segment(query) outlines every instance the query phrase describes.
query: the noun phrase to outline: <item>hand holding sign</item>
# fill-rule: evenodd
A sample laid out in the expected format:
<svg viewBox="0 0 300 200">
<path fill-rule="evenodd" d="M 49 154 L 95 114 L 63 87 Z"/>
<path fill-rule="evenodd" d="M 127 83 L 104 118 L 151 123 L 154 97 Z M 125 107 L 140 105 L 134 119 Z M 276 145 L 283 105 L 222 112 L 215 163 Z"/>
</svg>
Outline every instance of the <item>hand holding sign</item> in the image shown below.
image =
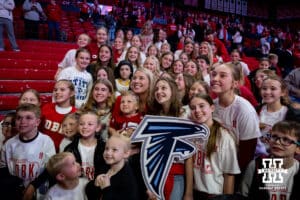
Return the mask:
<svg viewBox="0 0 300 200">
<path fill-rule="evenodd" d="M 201 138 L 205 140 L 209 137 L 209 131 L 207 127 L 202 125 L 196 124 L 188 120 L 172 117 L 151 116 L 147 114 L 138 127 L 134 132 L 131 138 L 132 142 L 143 142 L 141 150 L 141 167 L 144 180 L 148 189 L 160 199 L 164 199 L 163 190 L 167 176 L 171 167 L 174 158 L 181 160 L 187 159 L 193 155 L 196 149 L 190 140 L 194 138 Z"/>
</svg>

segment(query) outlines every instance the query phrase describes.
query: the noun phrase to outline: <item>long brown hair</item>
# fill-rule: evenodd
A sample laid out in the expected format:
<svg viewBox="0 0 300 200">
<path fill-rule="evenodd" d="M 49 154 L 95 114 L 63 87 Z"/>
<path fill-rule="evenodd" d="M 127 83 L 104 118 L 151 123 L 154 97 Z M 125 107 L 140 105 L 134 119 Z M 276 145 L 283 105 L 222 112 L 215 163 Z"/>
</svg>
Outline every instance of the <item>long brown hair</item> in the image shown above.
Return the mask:
<svg viewBox="0 0 300 200">
<path fill-rule="evenodd" d="M 212 154 L 215 152 L 216 152 L 216 145 L 217 141 L 221 136 L 220 128 L 222 127 L 220 123 L 217 121 L 213 119 L 213 124 L 210 128 L 210 134 L 207 142 L 206 149 L 206 157 L 210 159 Z M 197 98 L 205 100 L 210 106 L 214 105 L 212 98 L 207 94 L 204 93 L 201 93 L 194 95 L 191 99 L 192 102 L 192 99 Z"/>
<path fill-rule="evenodd" d="M 113 86 L 111 82 L 109 80 L 105 79 L 98 79 L 100 80 L 96 80 L 93 85 L 86 104 L 83 106 L 81 110 L 85 110 L 83 111 L 90 110 L 96 110 L 97 108 L 97 103 L 94 99 L 93 96 L 93 92 L 97 84 L 102 84 L 106 86 L 111 94 L 111 96 L 107 98 L 106 108 L 112 108 L 113 104 L 115 100 L 115 98 Z"/>
<path fill-rule="evenodd" d="M 156 80 L 152 94 L 152 103 L 150 104 L 149 113 L 149 114 L 158 115 L 170 116 L 179 117 L 181 113 L 181 103 L 178 92 L 177 93 L 178 88 L 176 83 L 174 80 L 167 77 L 161 77 Z M 169 85 L 171 89 L 171 94 L 170 105 L 168 113 L 163 113 L 163 109 L 162 105 L 158 103 L 154 96 L 155 92 L 155 87 L 159 81 L 166 81 Z"/>
</svg>

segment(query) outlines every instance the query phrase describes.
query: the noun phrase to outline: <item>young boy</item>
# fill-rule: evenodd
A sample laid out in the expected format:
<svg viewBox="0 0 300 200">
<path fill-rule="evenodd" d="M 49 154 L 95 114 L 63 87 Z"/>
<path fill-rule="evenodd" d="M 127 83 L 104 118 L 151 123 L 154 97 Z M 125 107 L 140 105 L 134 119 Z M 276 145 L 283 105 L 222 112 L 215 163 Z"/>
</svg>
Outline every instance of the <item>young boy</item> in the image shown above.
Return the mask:
<svg viewBox="0 0 300 200">
<path fill-rule="evenodd" d="M 266 158 L 258 158 L 250 162 L 244 176 L 241 186 L 241 194 L 251 199 L 268 200 L 293 200 L 300 199 L 300 194 L 296 187 L 299 186 L 300 179 L 299 166 L 299 162 L 294 158 L 295 154 L 300 154 L 300 124 L 296 122 L 282 121 L 275 124 L 272 128 L 269 139 L 270 149 L 270 157 Z"/>
<path fill-rule="evenodd" d="M 87 179 L 83 178 L 79 178 L 81 174 L 81 166 L 77 163 L 73 154 L 69 152 L 63 152 L 55 155 L 50 158 L 47 165 L 47 169 L 50 175 L 55 178 L 57 182 L 54 186 L 50 188 L 46 195 L 45 200 L 63 199 L 68 200 L 76 199 L 77 200 L 83 200 L 87 199 L 85 192 L 85 187 L 88 181 Z"/>
<path fill-rule="evenodd" d="M 121 135 L 112 135 L 107 141 L 105 146 L 105 150 L 103 154 L 104 159 L 106 163 L 111 167 L 100 175 L 96 176 L 95 180 L 91 182 L 87 188 L 86 192 L 88 197 L 94 199 L 110 200 L 114 199 L 131 200 L 137 200 L 137 185 L 135 177 L 131 168 L 126 161 L 130 155 L 130 141 L 128 138 Z"/>
<path fill-rule="evenodd" d="M 18 134 L 7 141 L 2 148 L 0 164 L 0 190 L 2 190 L 0 194 L 5 196 L 6 194 L 13 199 L 12 195 L 16 195 L 15 191 L 18 187 L 20 191 L 20 184 L 26 187 L 27 185 L 44 171 L 46 163 L 51 156 L 55 154 L 55 148 L 51 138 L 39 132 L 38 128 L 40 121 L 41 112 L 39 107 L 35 105 L 26 103 L 19 106 L 16 111 L 16 119 L 15 124 Z M 43 193 L 40 190 L 39 193 Z"/>
<path fill-rule="evenodd" d="M 142 119 L 142 115 L 138 112 L 139 104 L 139 99 L 137 95 L 136 95 L 131 91 L 126 91 L 122 93 L 121 97 L 120 110 L 122 114 L 122 118 L 117 118 L 113 116 L 112 117 L 110 124 L 110 129 L 111 135 L 118 133 L 128 137 L 130 137 L 132 133 L 136 128 Z"/>
</svg>

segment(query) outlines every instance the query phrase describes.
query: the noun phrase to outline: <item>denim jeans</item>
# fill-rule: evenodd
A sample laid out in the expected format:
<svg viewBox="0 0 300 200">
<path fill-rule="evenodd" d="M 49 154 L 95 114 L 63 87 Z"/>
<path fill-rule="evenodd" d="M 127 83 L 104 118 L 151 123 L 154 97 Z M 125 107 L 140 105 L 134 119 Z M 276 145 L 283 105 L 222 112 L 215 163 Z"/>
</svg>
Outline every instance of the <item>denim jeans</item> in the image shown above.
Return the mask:
<svg viewBox="0 0 300 200">
<path fill-rule="evenodd" d="M 48 38 L 49 40 L 53 40 L 54 39 L 58 41 L 60 40 L 60 26 L 59 22 L 53 21 L 48 21 Z M 55 38 L 53 36 L 53 32 L 55 32 Z"/>
<path fill-rule="evenodd" d="M 3 32 L 4 28 L 6 28 L 6 31 L 10 42 L 13 49 L 17 49 L 19 48 L 16 42 L 15 36 L 14 33 L 13 21 L 9 19 L 0 17 L 0 48 L 4 49 Z"/>
<path fill-rule="evenodd" d="M 174 183 L 172 191 L 170 196 L 170 200 L 182 200 L 182 199 L 184 195 L 185 184 L 184 175 L 175 175 L 174 178 Z"/>
</svg>

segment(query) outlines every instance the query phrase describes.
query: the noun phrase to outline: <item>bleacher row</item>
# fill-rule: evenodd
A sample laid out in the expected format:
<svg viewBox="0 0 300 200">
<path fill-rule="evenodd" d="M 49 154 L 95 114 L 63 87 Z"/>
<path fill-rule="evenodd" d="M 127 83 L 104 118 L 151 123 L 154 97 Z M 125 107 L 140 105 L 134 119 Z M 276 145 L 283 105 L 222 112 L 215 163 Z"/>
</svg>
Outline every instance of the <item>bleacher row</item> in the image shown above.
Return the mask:
<svg viewBox="0 0 300 200">
<path fill-rule="evenodd" d="M 80 33 L 85 32 L 91 36 L 91 37 L 95 36 L 95 28 L 91 22 L 89 21 L 81 23 L 79 20 L 79 13 L 77 12 L 69 12 L 63 11 L 62 14 L 60 24 L 62 36 L 61 39 L 68 42 L 72 42 L 76 40 L 77 37 Z M 24 38 L 25 34 L 24 28 L 23 11 L 21 5 L 20 7 L 16 7 L 13 12 L 14 16 L 14 22 L 15 34 L 17 38 Z M 41 22 L 39 26 L 39 39 L 48 39 L 48 24 L 45 22 Z"/>
<path fill-rule="evenodd" d="M 62 60 L 63 57 L 68 50 L 76 47 L 76 45 L 72 43 L 68 43 L 30 40 L 18 40 L 18 45 L 20 46 L 21 52 L 5 51 L 0 53 L 0 113 L 9 110 L 15 109 L 18 103 L 18 100 L 20 93 L 29 88 L 33 88 L 40 92 L 42 103 L 44 103 L 51 100 L 51 94 L 54 84 L 53 78 L 56 71 L 58 62 Z"/>
</svg>

